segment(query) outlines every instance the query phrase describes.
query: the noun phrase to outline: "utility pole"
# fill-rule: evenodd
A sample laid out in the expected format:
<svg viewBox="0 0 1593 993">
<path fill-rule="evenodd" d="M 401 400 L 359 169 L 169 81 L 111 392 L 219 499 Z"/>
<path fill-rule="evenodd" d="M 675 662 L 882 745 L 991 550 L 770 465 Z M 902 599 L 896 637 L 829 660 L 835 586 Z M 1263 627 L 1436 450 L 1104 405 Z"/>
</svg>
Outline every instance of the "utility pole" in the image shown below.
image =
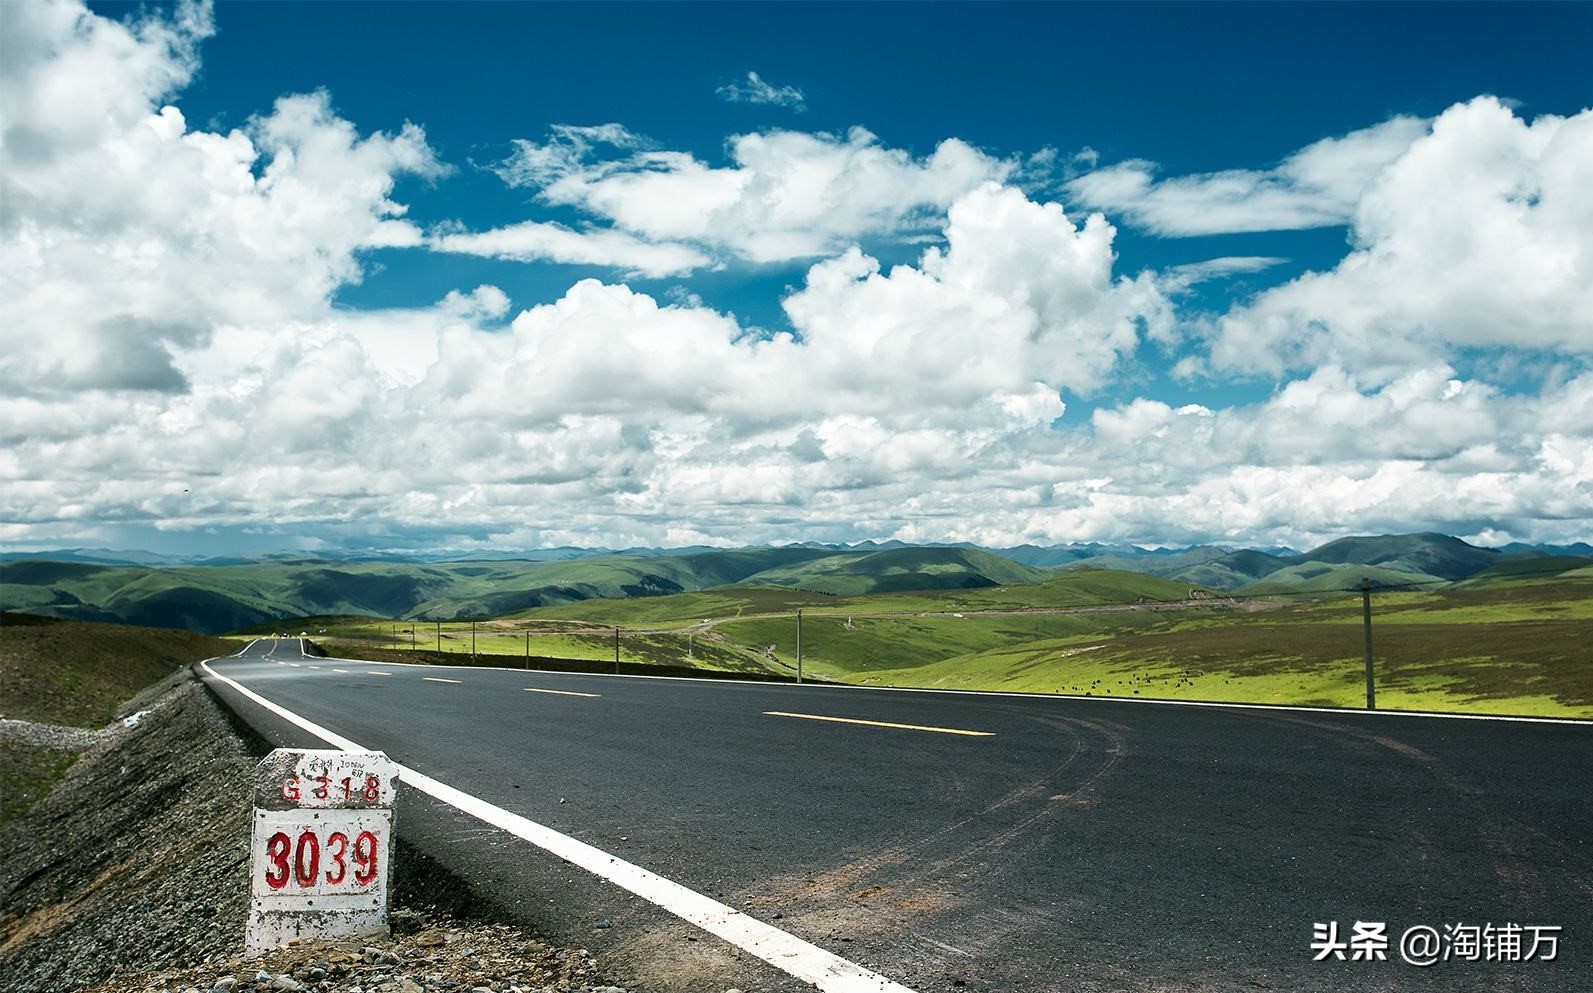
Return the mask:
<svg viewBox="0 0 1593 993">
<path fill-rule="evenodd" d="M 802 681 L 802 641 L 801 637 L 802 633 L 802 611 L 799 607 L 796 612 L 796 644 L 797 682 L 799 685 Z"/>
<path fill-rule="evenodd" d="M 1365 655 L 1366 709 L 1375 711 L 1375 696 L 1373 666 L 1372 627 L 1371 614 L 1370 583 L 1369 577 L 1362 577 L 1363 621 Z"/>
<path fill-rule="evenodd" d="M 615 625 L 614 632 L 614 644 L 615 674 L 620 674 L 620 628 Z"/>
</svg>

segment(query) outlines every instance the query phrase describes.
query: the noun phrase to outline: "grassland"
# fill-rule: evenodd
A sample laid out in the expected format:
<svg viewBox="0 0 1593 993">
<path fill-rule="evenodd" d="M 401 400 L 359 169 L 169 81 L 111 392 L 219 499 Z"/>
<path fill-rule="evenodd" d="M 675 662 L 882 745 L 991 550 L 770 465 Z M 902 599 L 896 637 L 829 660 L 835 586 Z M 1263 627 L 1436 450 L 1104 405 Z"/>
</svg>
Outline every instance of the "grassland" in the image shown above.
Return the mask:
<svg viewBox="0 0 1593 993">
<path fill-rule="evenodd" d="M 550 561 L 512 560 L 416 563 L 394 562 L 338 562 L 277 557 L 241 564 L 168 567 L 118 566 L 33 559 L 6 561 L 0 574 L 0 603 L 11 609 L 74 619 L 173 627 L 208 632 L 232 631 L 280 619 L 313 615 L 358 615 L 444 621 L 500 616 L 536 608 L 600 598 L 623 599 L 645 598 L 743 584 L 807 588 L 822 593 L 992 586 L 1008 582 L 1033 582 L 1046 574 L 987 552 L 964 548 L 925 547 L 864 551 L 788 547 L 736 549 L 677 555 L 619 554 Z"/>
<path fill-rule="evenodd" d="M 477 651 L 505 656 L 530 655 L 612 660 L 614 625 L 624 628 L 620 649 L 626 661 L 748 672 L 791 672 L 796 662 L 797 609 L 802 611 L 802 664 L 810 676 L 863 684 L 1355 707 L 1365 704 L 1360 598 L 1332 592 L 1306 603 L 1295 597 L 1238 601 L 1154 577 L 1103 570 L 1066 571 L 1042 583 L 968 590 L 918 591 L 844 597 L 765 588 L 735 588 L 634 600 L 595 600 L 532 610 L 477 626 Z M 1433 592 L 1386 592 L 1375 594 L 1374 651 L 1380 708 L 1593 717 L 1593 569 L 1548 578 L 1506 579 L 1484 586 Z M 331 641 L 402 648 L 413 628 L 418 648 L 438 649 L 438 626 L 346 618 L 328 622 Z M 442 651 L 470 652 L 469 624 L 441 624 Z"/>
<path fill-rule="evenodd" d="M 619 627 L 622 661 L 724 671 L 787 674 L 795 671 L 795 613 L 803 610 L 805 643 L 804 669 L 815 676 L 845 678 L 853 672 L 1014 643 L 1079 630 L 1108 629 L 1135 622 L 1137 600 L 1148 610 L 1164 602 L 1183 605 L 1192 588 L 1153 577 L 1103 571 L 1080 571 L 1033 584 L 966 589 L 918 591 L 845 597 L 773 588 L 734 588 L 633 599 L 595 599 L 526 611 L 486 621 L 421 622 L 353 616 L 316 617 L 254 625 L 237 636 L 304 632 L 330 652 L 356 654 L 361 648 L 580 660 L 613 660 L 615 627 Z M 1012 611 L 1066 611 L 1102 608 L 1088 620 L 1063 613 L 1009 617 Z M 846 631 L 851 637 L 831 638 L 831 631 Z M 969 622 L 966 613 L 991 612 Z"/>
<path fill-rule="evenodd" d="M 358 617 L 310 618 L 285 630 L 281 624 L 254 629 L 246 637 L 277 632 L 296 634 L 303 631 L 328 654 L 365 658 L 371 650 L 441 657 L 443 662 L 452 657 L 486 656 L 507 662 L 519 659 L 552 659 L 611 662 L 617 656 L 614 626 L 562 621 L 500 619 L 477 622 L 440 622 L 418 623 Z M 779 665 L 762 659 L 755 652 L 708 632 L 688 632 L 678 625 L 671 629 L 626 628 L 619 633 L 619 660 L 629 665 L 677 666 L 721 672 L 763 674 L 781 672 Z"/>
<path fill-rule="evenodd" d="M 195 661 L 238 650 L 228 641 L 190 632 L 101 624 L 74 623 L 6 612 L 0 619 L 0 685 L 6 688 L 0 700 L 0 717 L 79 727 L 100 727 L 112 719 L 120 705 L 146 686 Z"/>
<path fill-rule="evenodd" d="M 1096 634 L 1082 633 L 956 655 L 926 664 L 857 672 L 854 680 L 867 684 L 1066 693 L 1172 699 L 1355 707 L 1364 706 L 1364 647 L 1359 598 L 1278 607 L 1267 611 L 1176 618 L 1163 613 L 1149 623 Z M 1392 594 L 1377 598 L 1373 634 L 1378 704 L 1381 708 L 1593 718 L 1593 580 L 1573 578 L 1449 592 Z"/>
<path fill-rule="evenodd" d="M 109 723 L 121 704 L 181 666 L 236 649 L 226 641 L 189 632 L 70 622 L 8 612 L 0 616 L 0 685 L 6 688 L 0 700 L 0 717 L 41 723 L 93 728 Z M 20 815 L 65 773 L 77 756 L 72 751 L 27 745 L 0 736 L 0 822 Z"/>
</svg>

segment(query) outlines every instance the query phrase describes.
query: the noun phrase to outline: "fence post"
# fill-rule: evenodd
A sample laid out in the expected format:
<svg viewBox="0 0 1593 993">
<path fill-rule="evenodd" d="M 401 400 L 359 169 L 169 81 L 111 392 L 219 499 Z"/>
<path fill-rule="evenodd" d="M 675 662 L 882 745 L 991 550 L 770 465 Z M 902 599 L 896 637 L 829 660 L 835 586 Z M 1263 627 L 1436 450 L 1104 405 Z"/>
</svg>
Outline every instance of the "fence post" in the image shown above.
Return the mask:
<svg viewBox="0 0 1593 993">
<path fill-rule="evenodd" d="M 1362 577 L 1363 620 L 1365 664 L 1366 708 L 1375 711 L 1375 694 L 1373 664 L 1372 629 L 1370 589 L 1370 577 Z"/>
</svg>

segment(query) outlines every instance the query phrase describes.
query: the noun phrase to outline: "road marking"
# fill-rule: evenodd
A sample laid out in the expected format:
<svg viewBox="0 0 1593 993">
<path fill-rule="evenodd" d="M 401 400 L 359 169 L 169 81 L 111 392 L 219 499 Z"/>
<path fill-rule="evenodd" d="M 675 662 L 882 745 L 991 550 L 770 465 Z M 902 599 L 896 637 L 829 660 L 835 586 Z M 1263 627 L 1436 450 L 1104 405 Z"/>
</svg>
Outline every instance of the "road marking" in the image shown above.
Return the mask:
<svg viewBox="0 0 1593 993">
<path fill-rule="evenodd" d="M 523 691 L 530 692 L 580 697 L 596 698 L 601 696 L 600 694 L 539 688 L 527 687 Z"/>
<path fill-rule="evenodd" d="M 990 732 L 889 722 L 819 715 L 773 711 L 765 711 L 765 715 L 880 727 L 970 736 L 994 736 L 995 732 Z"/>
<path fill-rule="evenodd" d="M 288 663 L 290 666 L 295 667 L 302 667 L 300 663 Z"/>
<path fill-rule="evenodd" d="M 1182 700 L 1075 694 L 883 686 L 831 683 L 801 685 L 771 681 L 611 673 L 565 673 L 541 671 L 543 675 L 557 677 L 681 681 L 706 686 L 753 686 L 779 688 L 791 692 L 849 691 L 918 694 L 1060 701 L 1090 704 L 1128 704 L 1146 706 L 1173 706 L 1221 710 L 1247 710 L 1288 713 L 1312 713 L 1353 718 L 1383 719 L 1416 718 L 1447 720 L 1487 721 L 1568 726 L 1593 726 L 1593 719 L 1398 710 L 1389 709 L 1369 710 L 1356 708 Z M 520 668 L 460 665 L 449 668 L 493 672 L 525 672 Z M 423 668 L 430 667 L 425 663 L 383 663 L 401 666 Z M 358 664 L 375 664 L 364 660 L 335 658 L 339 661 Z"/>
<path fill-rule="evenodd" d="M 439 683 L 452 684 L 462 684 L 461 680 L 450 679 L 438 677 L 424 676 L 423 680 Z"/>
<path fill-rule="evenodd" d="M 349 670 L 338 668 L 333 668 L 332 672 L 346 674 L 350 671 Z"/>
<path fill-rule="evenodd" d="M 391 672 L 372 670 L 366 670 L 366 674 L 377 676 L 392 676 Z"/>
<path fill-rule="evenodd" d="M 912 989 L 704 895 L 590 845 L 456 789 L 400 764 L 400 782 L 520 838 L 637 895 L 825 993 L 915 993 Z M 213 670 L 206 660 L 200 667 L 250 700 L 337 748 L 353 751 L 370 750 L 316 724 Z"/>
<path fill-rule="evenodd" d="M 312 664 L 307 666 L 308 668 L 318 670 L 322 668 L 321 666 Z"/>
</svg>

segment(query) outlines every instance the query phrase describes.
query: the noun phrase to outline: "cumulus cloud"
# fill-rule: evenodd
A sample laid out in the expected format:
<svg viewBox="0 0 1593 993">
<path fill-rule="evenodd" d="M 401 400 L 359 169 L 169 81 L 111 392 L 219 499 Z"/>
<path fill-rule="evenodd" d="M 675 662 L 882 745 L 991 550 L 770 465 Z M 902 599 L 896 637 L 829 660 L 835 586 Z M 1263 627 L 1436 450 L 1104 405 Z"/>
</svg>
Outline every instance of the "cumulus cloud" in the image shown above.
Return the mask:
<svg viewBox="0 0 1593 993">
<path fill-rule="evenodd" d="M 755 71 L 749 71 L 745 79 L 731 82 L 717 88 L 716 93 L 727 102 L 782 106 L 801 112 L 806 110 L 804 96 L 801 90 L 791 85 L 775 86 L 766 81 Z"/>
<path fill-rule="evenodd" d="M 1526 121 L 1480 102 L 1450 112 L 1373 182 L 1355 210 L 1356 261 L 1312 279 L 1345 279 L 1346 307 L 1286 286 L 1263 294 L 1216 326 L 1214 363 L 1286 355 L 1273 396 L 1245 407 L 1199 406 L 1159 392 L 1077 417 L 1066 401 L 1122 381 L 1144 339 L 1174 340 L 1177 291 L 1198 279 L 1263 270 L 1271 258 L 1220 258 L 1161 275 L 1121 272 L 1106 216 L 1073 213 L 1010 185 L 1009 167 L 956 141 L 918 158 L 857 132 L 841 138 L 780 132 L 736 138 L 725 168 L 657 149 L 618 125 L 559 130 L 544 144 L 519 148 L 505 176 L 611 225 L 587 230 L 534 222 L 478 232 L 417 227 L 394 197 L 396 177 L 444 175 L 418 126 L 372 134 L 339 117 L 327 94 L 289 95 L 229 134 L 191 129 L 172 101 L 194 70 L 209 11 L 191 6 L 124 23 L 41 1 L 5 36 L 0 359 L 0 532 L 10 544 L 91 543 L 111 529 L 250 527 L 371 537 L 615 545 L 889 537 L 1006 543 L 1104 539 L 1308 542 L 1343 530 L 1428 528 L 1552 539 L 1582 539 L 1593 510 L 1593 382 L 1571 338 L 1585 328 L 1586 138 L 1581 118 Z M 549 302 L 516 306 L 504 289 L 472 279 L 426 306 L 364 310 L 331 305 L 374 245 L 607 265 L 646 274 L 683 272 L 720 257 L 812 259 L 783 300 L 785 330 L 757 329 L 679 287 L 655 296 L 616 280 L 583 279 Z M 1431 350 L 1390 374 L 1357 350 L 1356 319 L 1396 343 L 1432 344 L 1416 327 L 1451 319 L 1458 284 L 1405 258 L 1454 237 L 1443 257 L 1477 284 L 1489 253 L 1537 252 L 1517 271 L 1506 264 L 1486 292 L 1519 297 L 1511 328 L 1456 340 L 1537 342 L 1562 361 L 1532 396 L 1502 390 Z M 858 244 L 868 236 L 932 235 L 913 264 L 886 266 Z M 58 62 L 90 67 L 110 83 L 82 95 L 57 80 Z M 1238 320 L 1283 315 L 1245 346 Z M 1404 202 L 1425 188 L 1465 218 Z M 101 101 L 89 108 L 50 113 L 49 99 Z M 1408 300 L 1370 292 L 1400 277 Z"/>
<path fill-rule="evenodd" d="M 1593 354 L 1593 110 L 1566 117 L 1544 115 L 1528 122 L 1495 98 L 1484 97 L 1449 108 L 1432 123 L 1431 131 L 1382 169 L 1355 206 L 1352 231 L 1354 250 L 1331 271 L 1309 273 L 1266 292 L 1221 318 L 1211 356 L 1220 368 L 1271 373 L 1337 363 L 1389 377 L 1410 366 L 1446 359 L 1469 347 L 1543 350 L 1583 361 Z"/>
<path fill-rule="evenodd" d="M 944 141 L 926 158 L 882 146 L 871 132 L 856 127 L 843 136 L 779 130 L 730 138 L 729 165 L 717 168 L 683 152 L 656 149 L 624 128 L 612 124 L 594 128 L 557 127 L 544 144 L 516 141 L 512 155 L 497 167 L 497 173 L 513 186 L 536 188 L 545 203 L 578 208 L 624 232 L 652 242 L 689 242 L 717 255 L 763 263 L 822 257 L 870 236 L 901 236 L 935 229 L 951 203 L 983 183 L 1008 177 L 1015 167 L 954 138 Z"/>
<path fill-rule="evenodd" d="M 1362 195 L 1380 172 L 1425 133 L 1428 121 L 1402 116 L 1341 137 L 1324 139 L 1294 153 L 1269 170 L 1238 169 L 1158 179 L 1156 164 L 1139 159 L 1093 170 L 1067 182 L 1068 196 L 1091 208 L 1100 209 L 1162 236 L 1184 236 L 1313 228 L 1348 223 Z"/>
<path fill-rule="evenodd" d="M 168 21 L 154 16 L 127 24 L 93 16 L 77 4 L 53 0 L 8 9 L 0 172 L 0 197 L 7 205 L 0 227 L 0 289 L 5 300 L 0 379 L 14 390 L 44 391 L 81 388 L 176 389 L 183 385 L 170 360 L 171 350 L 198 344 L 220 323 L 294 318 L 324 311 L 334 288 L 361 278 L 357 252 L 370 247 L 419 244 L 421 235 L 389 197 L 398 175 L 439 176 L 443 171 L 419 127 L 407 124 L 397 133 L 363 136 L 334 112 L 325 92 L 282 97 L 268 113 L 227 134 L 190 130 L 177 107 L 159 104 L 194 71 L 194 46 L 210 29 L 208 9 L 185 4 Z"/>
</svg>

